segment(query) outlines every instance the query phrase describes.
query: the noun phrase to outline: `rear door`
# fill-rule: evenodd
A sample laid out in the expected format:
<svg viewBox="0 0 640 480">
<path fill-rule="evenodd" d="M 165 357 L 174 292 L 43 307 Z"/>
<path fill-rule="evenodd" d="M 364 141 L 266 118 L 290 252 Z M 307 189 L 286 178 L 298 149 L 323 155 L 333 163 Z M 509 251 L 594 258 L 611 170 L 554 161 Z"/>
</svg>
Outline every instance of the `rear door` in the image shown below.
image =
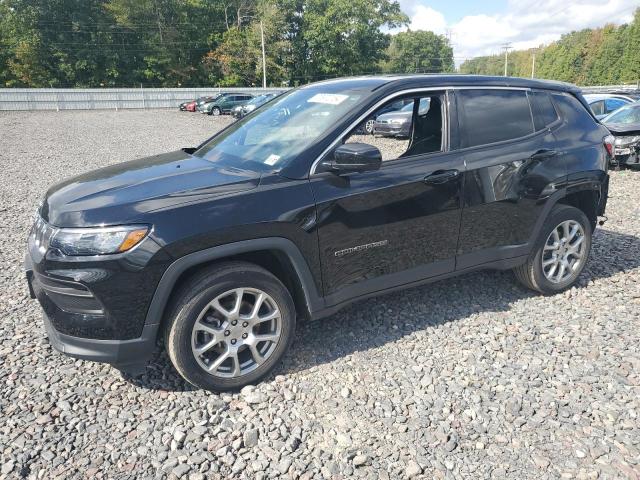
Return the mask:
<svg viewBox="0 0 640 480">
<path fill-rule="evenodd" d="M 564 184 L 566 180 L 566 167 L 555 147 L 555 139 L 549 127 L 558 119 L 548 94 L 524 89 L 476 88 L 456 90 L 462 151 L 466 167 L 462 219 L 456 268 L 460 270 L 484 263 L 521 256 L 528 251 L 526 246 L 544 206 L 544 196 L 553 190 L 551 186 Z"/>
</svg>

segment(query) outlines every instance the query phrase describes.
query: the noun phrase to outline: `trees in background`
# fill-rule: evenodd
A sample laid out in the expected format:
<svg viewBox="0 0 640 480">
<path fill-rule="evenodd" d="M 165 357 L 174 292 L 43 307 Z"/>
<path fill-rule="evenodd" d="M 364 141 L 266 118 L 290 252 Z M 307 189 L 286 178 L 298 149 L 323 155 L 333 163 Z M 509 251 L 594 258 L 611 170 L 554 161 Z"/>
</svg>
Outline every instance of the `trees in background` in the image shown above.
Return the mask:
<svg viewBox="0 0 640 480">
<path fill-rule="evenodd" d="M 446 38 L 428 31 L 398 31 L 410 21 L 396 0 L 0 0 L 0 87 L 184 86 L 257 86 L 262 84 L 261 21 L 264 30 L 268 84 L 273 86 L 296 85 L 332 77 L 373 73 L 451 72 L 455 70 L 452 48 Z M 509 53 L 509 75 L 527 77 L 532 74 L 532 59 L 535 54 L 535 76 L 586 85 L 637 82 L 640 78 L 640 8 L 630 24 L 571 32 L 549 46 Z M 505 57 L 500 54 L 469 59 L 460 66 L 460 73 L 503 75 Z"/>
<path fill-rule="evenodd" d="M 532 58 L 535 54 L 535 77 L 571 82 L 581 85 L 601 85 L 634 82 L 640 80 L 640 8 L 635 14 L 631 24 L 618 26 L 606 25 L 602 28 L 581 30 L 564 35 L 558 41 L 539 48 L 522 51 L 514 51 L 509 54 L 508 74 L 513 76 L 530 77 L 532 73 Z M 500 54 L 469 59 L 460 65 L 461 73 L 500 75 L 504 74 L 504 56 Z"/>
<path fill-rule="evenodd" d="M 406 31 L 393 36 L 387 52 L 387 59 L 384 63 L 385 69 L 390 72 L 415 73 L 453 72 L 455 68 L 453 58 L 453 51 L 447 38 L 428 31 Z"/>
<path fill-rule="evenodd" d="M 260 19 L 264 28 L 269 85 L 295 85 L 337 76 L 381 72 L 449 71 L 453 69 L 452 51 L 446 39 L 430 32 L 408 32 L 395 35 L 389 33 L 409 22 L 396 0 L 0 0 L 0 87 L 17 87 L 176 86 L 249 86 L 262 84 L 262 67 Z M 406 60 L 408 56 L 420 58 L 418 62 Z"/>
</svg>

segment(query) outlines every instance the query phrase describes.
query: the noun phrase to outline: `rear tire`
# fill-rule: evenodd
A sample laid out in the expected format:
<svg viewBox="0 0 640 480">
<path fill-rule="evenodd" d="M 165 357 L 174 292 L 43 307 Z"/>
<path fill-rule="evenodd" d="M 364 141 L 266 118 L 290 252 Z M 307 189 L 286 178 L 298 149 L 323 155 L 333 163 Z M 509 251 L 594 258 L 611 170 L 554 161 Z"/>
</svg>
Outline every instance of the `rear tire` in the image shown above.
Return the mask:
<svg viewBox="0 0 640 480">
<path fill-rule="evenodd" d="M 515 276 L 525 287 L 548 295 L 563 291 L 573 286 L 577 280 L 587 261 L 591 246 L 592 238 L 592 230 L 591 223 L 582 211 L 574 207 L 563 205 L 555 205 L 544 224 L 539 236 L 526 263 L 514 269 Z"/>
<path fill-rule="evenodd" d="M 208 269 L 189 279 L 177 293 L 168 314 L 168 322 L 165 332 L 165 344 L 170 360 L 180 375 L 191 384 L 215 392 L 234 390 L 259 381 L 271 372 L 287 350 L 295 331 L 296 316 L 294 303 L 286 287 L 270 272 L 254 264 L 242 262 L 229 262 Z"/>
</svg>

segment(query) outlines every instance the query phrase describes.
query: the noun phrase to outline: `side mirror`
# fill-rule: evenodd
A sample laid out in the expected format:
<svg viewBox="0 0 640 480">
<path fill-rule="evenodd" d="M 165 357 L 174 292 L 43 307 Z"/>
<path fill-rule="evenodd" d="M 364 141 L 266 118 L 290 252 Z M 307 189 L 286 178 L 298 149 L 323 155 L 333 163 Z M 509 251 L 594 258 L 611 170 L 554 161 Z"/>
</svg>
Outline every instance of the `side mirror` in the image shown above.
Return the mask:
<svg viewBox="0 0 640 480">
<path fill-rule="evenodd" d="M 333 159 L 323 162 L 323 165 L 330 171 L 337 173 L 338 175 L 347 173 L 371 171 L 378 170 L 382 162 L 382 156 L 380 150 L 374 146 L 363 143 L 348 143 L 342 145 L 335 150 L 333 155 Z"/>
</svg>

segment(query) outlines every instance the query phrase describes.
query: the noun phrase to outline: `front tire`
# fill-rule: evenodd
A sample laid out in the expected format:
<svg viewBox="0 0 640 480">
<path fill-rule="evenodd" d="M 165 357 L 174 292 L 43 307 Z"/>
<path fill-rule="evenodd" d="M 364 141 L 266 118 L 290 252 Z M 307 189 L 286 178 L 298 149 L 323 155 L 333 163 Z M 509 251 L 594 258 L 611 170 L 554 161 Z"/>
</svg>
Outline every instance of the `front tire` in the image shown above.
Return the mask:
<svg viewBox="0 0 640 480">
<path fill-rule="evenodd" d="M 263 379 L 277 365 L 289 346 L 295 331 L 296 316 L 294 303 L 286 287 L 273 275 L 266 270 L 251 263 L 239 262 L 229 262 L 204 271 L 188 280 L 177 293 L 168 317 L 168 323 L 165 333 L 165 344 L 170 360 L 180 375 L 191 384 L 215 392 L 234 390 Z"/>
<path fill-rule="evenodd" d="M 209 114 L 215 116 L 220 116 L 222 112 L 221 113 L 221 109 L 218 107 L 214 107 L 210 110 Z"/>
<path fill-rule="evenodd" d="M 530 255 L 525 264 L 515 268 L 514 272 L 518 280 L 526 287 L 544 294 L 553 294 L 566 290 L 575 284 L 587 261 L 592 241 L 592 230 L 591 223 L 582 211 L 574 207 L 563 205 L 555 205 L 546 221 Z"/>
</svg>

